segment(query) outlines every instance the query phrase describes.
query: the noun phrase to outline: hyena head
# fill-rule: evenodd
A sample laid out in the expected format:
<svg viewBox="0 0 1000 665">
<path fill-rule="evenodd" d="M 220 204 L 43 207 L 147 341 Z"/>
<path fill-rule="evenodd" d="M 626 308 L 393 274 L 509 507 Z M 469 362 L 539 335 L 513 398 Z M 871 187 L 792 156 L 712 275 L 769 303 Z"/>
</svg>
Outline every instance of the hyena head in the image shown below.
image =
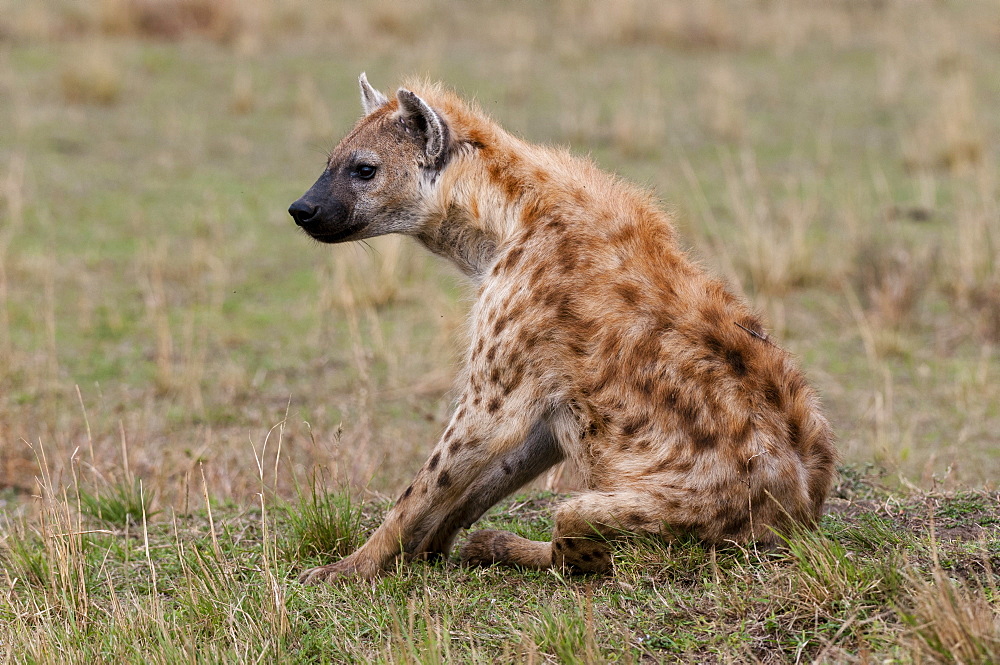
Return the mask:
<svg viewBox="0 0 1000 665">
<path fill-rule="evenodd" d="M 390 233 L 417 233 L 422 225 L 422 204 L 437 175 L 446 164 L 449 144 L 449 130 L 443 118 L 423 100 L 411 91 L 401 88 L 393 100 L 372 88 L 363 73 L 360 78 L 362 104 L 365 114 L 351 133 L 346 136 L 332 152 L 321 176 L 306 193 L 289 207 L 289 212 L 299 226 L 315 239 L 328 243 L 352 241 Z"/>
</svg>

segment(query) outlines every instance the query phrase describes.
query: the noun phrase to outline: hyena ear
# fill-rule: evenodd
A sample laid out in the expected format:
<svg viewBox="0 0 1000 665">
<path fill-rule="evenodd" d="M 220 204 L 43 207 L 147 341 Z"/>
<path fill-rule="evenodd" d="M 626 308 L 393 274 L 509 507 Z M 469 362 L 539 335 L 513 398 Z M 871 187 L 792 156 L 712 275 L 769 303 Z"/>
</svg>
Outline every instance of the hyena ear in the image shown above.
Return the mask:
<svg viewBox="0 0 1000 665">
<path fill-rule="evenodd" d="M 361 94 L 361 100 L 364 112 L 367 116 L 388 102 L 388 98 L 382 93 L 372 87 L 367 80 L 366 73 L 362 72 L 359 78 L 359 82 Z"/>
<path fill-rule="evenodd" d="M 404 88 L 400 88 L 397 92 L 397 96 L 404 119 L 410 123 L 423 133 L 426 142 L 425 147 L 425 152 L 430 163 L 435 165 L 440 166 L 445 156 L 448 136 L 448 129 L 446 124 L 439 114 L 419 96 Z"/>
</svg>

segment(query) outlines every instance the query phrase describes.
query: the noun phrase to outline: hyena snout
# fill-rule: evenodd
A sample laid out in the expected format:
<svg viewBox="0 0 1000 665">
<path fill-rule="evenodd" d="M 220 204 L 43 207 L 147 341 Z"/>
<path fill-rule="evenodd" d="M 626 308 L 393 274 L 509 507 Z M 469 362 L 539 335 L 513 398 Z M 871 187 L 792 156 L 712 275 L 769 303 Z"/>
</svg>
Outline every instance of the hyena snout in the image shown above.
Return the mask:
<svg viewBox="0 0 1000 665">
<path fill-rule="evenodd" d="M 306 227 L 315 221 L 319 211 L 319 207 L 312 204 L 301 198 L 291 204 L 288 211 L 299 227 Z"/>
<path fill-rule="evenodd" d="M 353 239 L 366 225 L 352 220 L 349 207 L 336 197 L 325 195 L 321 192 L 315 191 L 323 184 L 322 180 L 300 198 L 290 205 L 288 211 L 298 226 L 315 239 L 327 243 L 335 243 Z"/>
</svg>

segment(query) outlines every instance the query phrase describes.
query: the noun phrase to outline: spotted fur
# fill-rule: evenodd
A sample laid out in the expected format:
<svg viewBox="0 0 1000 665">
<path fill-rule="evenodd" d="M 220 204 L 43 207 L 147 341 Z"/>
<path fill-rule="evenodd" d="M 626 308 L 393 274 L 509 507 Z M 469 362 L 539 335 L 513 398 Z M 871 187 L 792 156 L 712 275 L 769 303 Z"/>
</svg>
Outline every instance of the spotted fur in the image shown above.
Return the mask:
<svg viewBox="0 0 1000 665">
<path fill-rule="evenodd" d="M 567 459 L 579 468 L 588 489 L 560 505 L 552 542 L 533 542 L 502 531 L 473 532 L 462 554 L 465 561 L 602 572 L 611 565 L 606 540 L 620 533 L 687 534 L 711 543 L 770 541 L 793 525 L 814 526 L 832 482 L 836 458 L 832 434 L 816 397 L 789 355 L 768 339 L 760 320 L 745 303 L 683 254 L 670 219 L 648 194 L 563 151 L 531 144 L 508 134 L 478 109 L 439 86 L 413 80 L 390 100 L 361 77 L 364 117 L 332 153 L 320 180 L 289 209 L 298 224 L 318 241 L 343 242 L 390 233 L 404 233 L 459 267 L 479 289 L 471 314 L 471 339 L 454 415 L 431 455 L 367 543 L 343 560 L 304 572 L 303 581 L 316 582 L 346 576 L 373 577 L 388 569 L 397 557 L 446 555 L 460 529 L 470 527 L 490 506 L 558 462 Z"/>
</svg>

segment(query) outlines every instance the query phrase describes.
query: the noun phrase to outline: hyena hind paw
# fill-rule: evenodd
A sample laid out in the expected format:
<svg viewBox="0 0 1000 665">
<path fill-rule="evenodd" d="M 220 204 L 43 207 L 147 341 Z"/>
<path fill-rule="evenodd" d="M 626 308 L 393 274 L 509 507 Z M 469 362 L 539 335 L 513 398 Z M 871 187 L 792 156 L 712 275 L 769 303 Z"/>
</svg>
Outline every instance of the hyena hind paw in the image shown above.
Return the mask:
<svg viewBox="0 0 1000 665">
<path fill-rule="evenodd" d="M 463 564 L 469 566 L 490 566 L 496 564 L 519 566 L 538 569 L 551 567 L 551 546 L 549 542 L 531 541 L 509 532 L 497 530 L 482 530 L 471 533 L 459 556 Z"/>
</svg>

